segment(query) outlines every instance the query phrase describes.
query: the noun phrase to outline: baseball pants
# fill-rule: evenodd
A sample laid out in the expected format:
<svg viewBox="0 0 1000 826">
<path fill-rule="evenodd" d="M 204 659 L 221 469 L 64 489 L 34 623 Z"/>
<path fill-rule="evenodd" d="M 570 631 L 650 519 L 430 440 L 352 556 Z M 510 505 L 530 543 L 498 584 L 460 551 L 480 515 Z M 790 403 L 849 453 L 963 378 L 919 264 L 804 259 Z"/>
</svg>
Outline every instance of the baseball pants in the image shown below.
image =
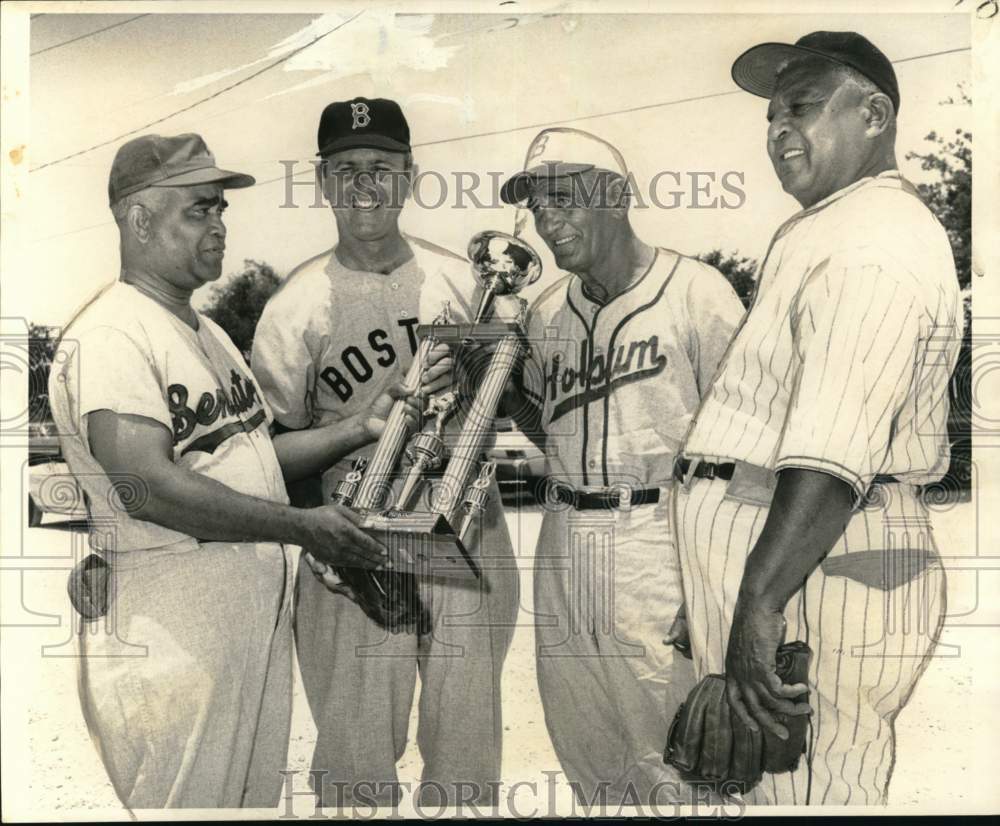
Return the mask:
<svg viewBox="0 0 1000 826">
<path fill-rule="evenodd" d="M 538 683 L 549 733 L 562 767 L 579 801 L 646 805 L 690 801 L 691 790 L 662 759 L 670 722 L 693 683 L 693 664 L 663 642 L 682 603 L 681 576 L 669 525 L 667 501 L 626 510 L 577 510 L 553 504 L 545 515 L 536 552 L 534 600 Z"/>
<path fill-rule="evenodd" d="M 376 625 L 349 597 L 329 592 L 303 563 L 299 567 L 296 592 L 295 637 L 303 682 L 318 733 L 312 764 L 314 788 L 323 806 L 350 805 L 352 798 L 389 805 L 399 799 L 396 765 L 406 749 L 409 720 L 418 672 L 421 683 L 416 741 L 424 762 L 421 791 L 426 805 L 439 805 L 459 799 L 479 805 L 492 805 L 500 777 L 502 736 L 500 680 L 503 663 L 512 638 L 518 606 L 518 573 L 504 526 L 492 526 L 490 552 L 480 556 L 484 577 L 477 582 L 422 578 L 419 592 L 433 619 L 429 635 L 392 634 Z"/>
<path fill-rule="evenodd" d="M 786 641 L 803 640 L 814 651 L 808 680 L 813 711 L 806 753 L 794 773 L 768 774 L 744 800 L 751 804 L 875 805 L 885 803 L 894 760 L 894 722 L 930 659 L 939 634 L 945 611 L 945 581 L 925 508 L 912 486 L 894 484 L 877 487 L 877 501 L 853 514 L 841 539 L 786 607 Z M 729 631 L 744 566 L 768 515 L 768 506 L 727 498 L 725 480 L 694 479 L 689 488 L 677 486 L 676 521 L 693 654 L 698 677 L 724 671 Z"/>
<path fill-rule="evenodd" d="M 105 619 L 84 622 L 80 636 L 79 691 L 85 720 L 118 796 L 129 809 L 189 807 L 212 808 L 277 806 L 286 765 L 292 702 L 291 563 L 280 545 L 208 542 L 192 550 L 141 550 L 109 555 L 111 608 Z"/>
</svg>

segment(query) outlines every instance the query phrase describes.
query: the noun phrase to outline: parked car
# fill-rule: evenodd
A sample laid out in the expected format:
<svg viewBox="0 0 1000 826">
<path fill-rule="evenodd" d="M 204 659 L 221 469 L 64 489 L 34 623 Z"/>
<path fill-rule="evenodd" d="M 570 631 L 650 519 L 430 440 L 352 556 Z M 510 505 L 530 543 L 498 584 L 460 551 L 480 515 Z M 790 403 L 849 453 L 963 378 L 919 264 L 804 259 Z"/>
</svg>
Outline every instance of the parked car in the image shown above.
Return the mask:
<svg viewBox="0 0 1000 826">
<path fill-rule="evenodd" d="M 27 515 L 29 527 L 39 527 L 45 513 L 59 514 L 72 519 L 87 519 L 87 512 L 83 495 L 62 456 L 54 424 L 50 422 L 32 423 L 29 432 L 29 453 L 28 458 L 29 472 L 27 504 Z"/>
</svg>

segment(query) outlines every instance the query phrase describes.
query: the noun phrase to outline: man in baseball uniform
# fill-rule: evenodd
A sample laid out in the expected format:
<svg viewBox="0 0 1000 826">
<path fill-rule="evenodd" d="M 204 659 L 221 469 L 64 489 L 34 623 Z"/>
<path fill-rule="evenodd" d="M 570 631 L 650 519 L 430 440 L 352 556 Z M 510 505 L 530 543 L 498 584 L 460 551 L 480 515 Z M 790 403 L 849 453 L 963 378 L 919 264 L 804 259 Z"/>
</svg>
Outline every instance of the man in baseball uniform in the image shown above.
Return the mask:
<svg viewBox="0 0 1000 826">
<path fill-rule="evenodd" d="M 309 511 L 289 508 L 282 475 L 282 449 L 268 434 L 272 415 L 240 353 L 219 326 L 191 307 L 192 291 L 220 277 L 225 244 L 224 190 L 252 186 L 253 177 L 219 169 L 200 135 L 142 136 L 126 143 L 116 153 L 109 179 L 109 201 L 120 232 L 121 278 L 79 312 L 62 337 L 50 380 L 50 399 L 63 453 L 87 500 L 92 554 L 75 571 L 70 583 L 75 605 L 90 621 L 80 633 L 79 684 L 84 716 L 118 796 L 128 808 L 273 806 L 278 800 L 286 762 L 291 710 L 291 564 L 282 543 L 306 545 L 335 565 L 359 554 L 375 566 L 385 549 L 358 529 L 356 515 L 334 506 Z"/>
<path fill-rule="evenodd" d="M 781 185 L 803 208 L 777 229 L 759 272 L 755 300 L 696 415 L 677 466 L 676 519 L 691 642 L 698 675 L 726 672 L 728 700 L 746 724 L 788 736 L 775 714 L 812 713 L 807 752 L 795 773 L 767 774 L 747 802 L 794 804 L 875 804 L 884 802 L 894 760 L 893 724 L 932 653 L 944 612 L 944 578 L 917 486 L 938 480 L 949 466 L 947 385 L 960 347 L 959 293 L 952 255 L 944 230 L 897 169 L 894 148 L 899 92 L 891 62 L 872 43 L 854 32 L 813 32 L 792 45 L 769 43 L 752 48 L 735 61 L 732 76 L 742 88 L 768 99 L 767 150 Z M 807 685 L 783 686 L 775 673 L 775 650 L 782 641 L 803 640 L 814 651 Z"/>
<path fill-rule="evenodd" d="M 565 273 L 532 304 L 528 319 L 529 356 L 523 368 L 521 421 L 535 417 L 545 442 L 551 483 L 536 554 L 535 595 L 538 680 L 547 726 L 564 771 L 580 799 L 647 804 L 689 799 L 690 792 L 661 758 L 671 716 L 693 683 L 691 663 L 664 641 L 682 605 L 681 576 L 669 525 L 667 496 L 676 451 L 688 423 L 744 310 L 733 290 L 717 270 L 669 249 L 649 246 L 635 235 L 629 220 L 626 164 L 618 150 L 589 133 L 562 128 L 542 131 L 530 145 L 524 168 L 500 190 L 504 202 L 525 205 L 534 217 L 535 228 Z"/>
<path fill-rule="evenodd" d="M 318 732 L 312 764 L 314 787 L 324 805 L 339 805 L 357 796 L 389 803 L 398 795 L 396 764 L 404 752 L 417 672 L 421 681 L 417 740 L 424 762 L 425 802 L 437 804 L 441 795 L 487 803 L 494 799 L 501 758 L 500 676 L 517 611 L 517 571 L 495 482 L 479 533 L 467 544 L 480 555 L 485 577 L 476 584 L 423 577 L 419 592 L 432 617 L 430 634 L 388 634 L 345 594 L 332 592 L 303 565 L 298 573 L 295 630 L 301 672 Z M 473 315 L 475 282 L 468 261 L 399 230 L 399 218 L 416 172 L 411 153 L 409 126 L 394 100 L 358 98 L 327 105 L 319 121 L 317 178 L 334 213 L 338 244 L 297 267 L 265 308 L 255 335 L 252 366 L 279 423 L 290 431 L 317 428 L 364 412 L 387 386 L 405 376 L 418 345 L 416 325 L 433 321 L 447 301 L 456 321 Z M 338 482 L 350 471 L 352 459 L 372 454 L 370 446 L 323 470 L 320 501 L 327 501 Z"/>
</svg>

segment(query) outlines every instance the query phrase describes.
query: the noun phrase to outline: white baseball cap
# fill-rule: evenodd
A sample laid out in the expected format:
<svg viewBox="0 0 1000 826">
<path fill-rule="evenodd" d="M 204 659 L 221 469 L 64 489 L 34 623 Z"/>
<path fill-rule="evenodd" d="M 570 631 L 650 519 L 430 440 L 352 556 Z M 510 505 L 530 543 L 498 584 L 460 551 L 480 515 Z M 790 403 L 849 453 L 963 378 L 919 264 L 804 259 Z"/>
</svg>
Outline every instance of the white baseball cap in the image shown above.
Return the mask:
<svg viewBox="0 0 1000 826">
<path fill-rule="evenodd" d="M 593 169 L 602 169 L 617 173 L 626 179 L 628 174 L 624 158 L 614 146 L 600 138 L 584 131 L 570 128 L 550 128 L 540 132 L 531 143 L 526 154 L 523 169 L 506 181 L 501 189 L 501 199 L 507 204 L 518 204 L 529 196 L 534 185 L 540 179 L 564 177 Z"/>
</svg>

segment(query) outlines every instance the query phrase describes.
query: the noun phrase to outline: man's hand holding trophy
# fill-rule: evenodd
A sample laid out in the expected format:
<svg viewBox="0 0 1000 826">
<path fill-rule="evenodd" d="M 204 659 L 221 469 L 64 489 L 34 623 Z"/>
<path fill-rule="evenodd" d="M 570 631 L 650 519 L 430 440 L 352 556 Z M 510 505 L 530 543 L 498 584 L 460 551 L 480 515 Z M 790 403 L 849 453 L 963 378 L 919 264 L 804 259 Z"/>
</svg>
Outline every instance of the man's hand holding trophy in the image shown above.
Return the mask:
<svg viewBox="0 0 1000 826">
<path fill-rule="evenodd" d="M 526 300 L 515 298 L 520 310 L 513 319 L 496 319 L 496 297 L 512 296 L 541 277 L 541 260 L 526 242 L 505 233 L 489 231 L 474 235 L 467 249 L 473 272 L 482 292 L 475 318 L 470 323 L 454 323 L 447 304 L 432 324 L 418 327 L 419 346 L 405 381 L 390 392 L 395 399 L 383 423 L 384 411 L 374 410 L 369 420 L 373 435 L 380 430 L 376 447 L 370 459 L 359 459 L 333 493 L 333 502 L 349 507 L 363 517 L 361 524 L 389 549 L 389 561 L 383 570 L 344 567 L 330 568 L 307 552 L 303 558 L 327 588 L 350 595 L 372 619 L 391 632 L 429 632 L 430 616 L 418 597 L 416 576 L 478 578 L 481 573 L 474 554 L 466 546 L 477 518 L 484 508 L 496 466 L 485 457 L 501 397 L 522 354 Z M 463 356 L 478 348 L 479 356 L 476 374 L 456 383 L 453 376 L 463 369 Z M 445 434 L 446 424 L 456 415 L 462 424 L 457 436 Z"/>
</svg>

